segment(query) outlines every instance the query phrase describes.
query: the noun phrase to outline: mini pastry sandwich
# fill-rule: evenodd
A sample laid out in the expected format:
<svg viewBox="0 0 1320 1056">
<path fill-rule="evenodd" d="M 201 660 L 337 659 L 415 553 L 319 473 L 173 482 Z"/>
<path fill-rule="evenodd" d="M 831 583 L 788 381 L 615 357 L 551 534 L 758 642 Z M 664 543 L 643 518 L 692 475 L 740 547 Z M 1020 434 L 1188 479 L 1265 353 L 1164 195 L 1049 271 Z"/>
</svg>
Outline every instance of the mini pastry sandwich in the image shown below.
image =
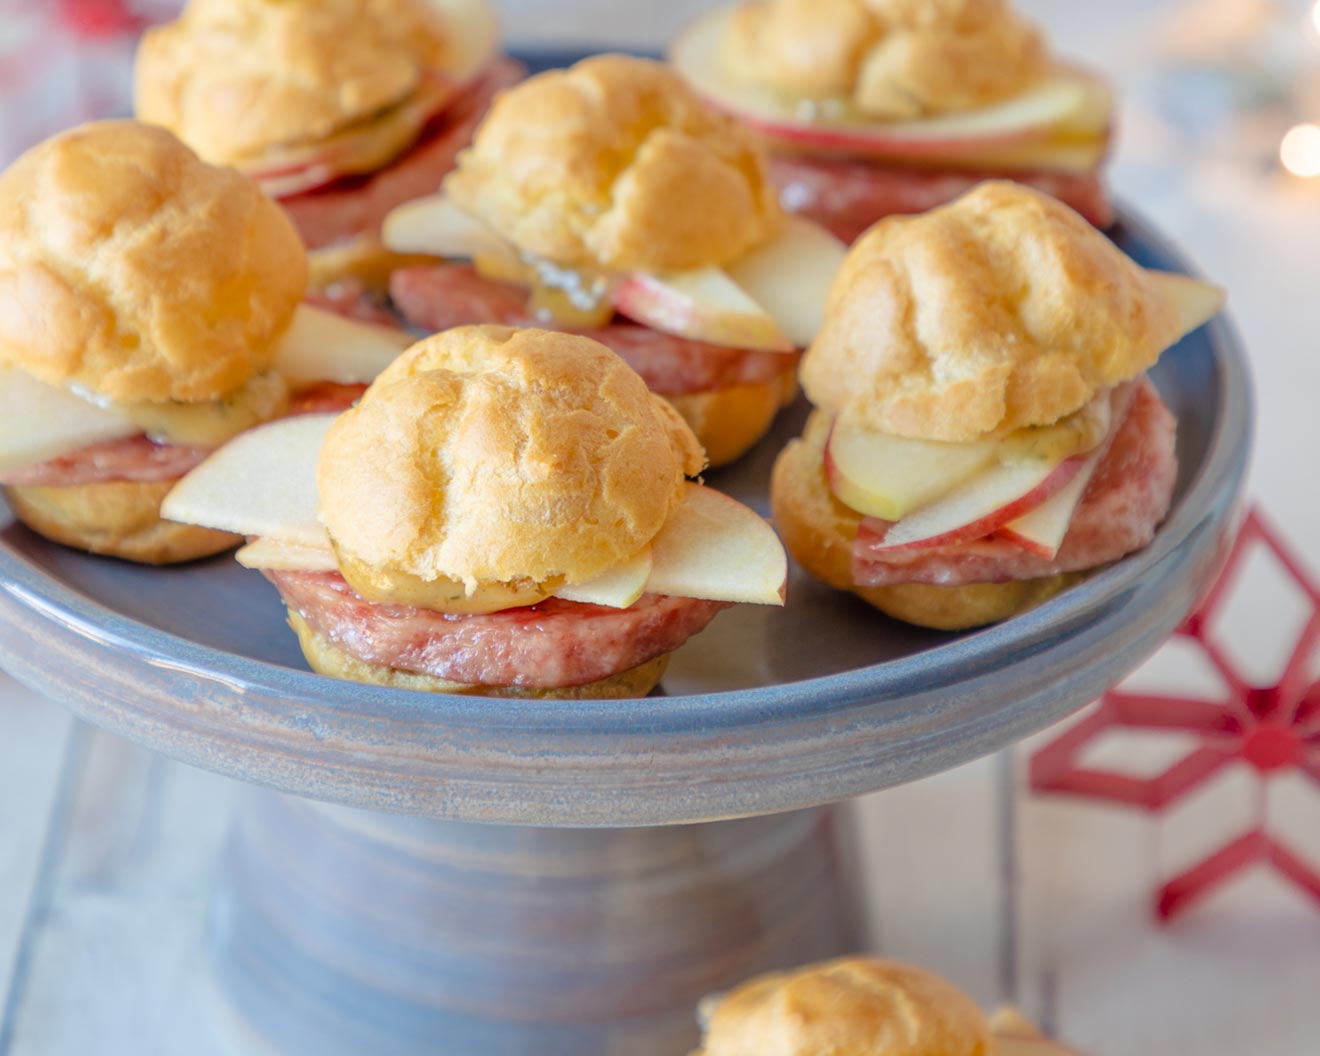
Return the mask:
<svg viewBox="0 0 1320 1056">
<path fill-rule="evenodd" d="M 438 196 L 406 205 L 387 218 L 384 238 L 393 250 L 471 261 L 399 270 L 390 285 L 395 305 L 415 324 L 433 331 L 480 322 L 541 326 L 586 333 L 615 350 L 690 422 L 714 466 L 734 460 L 763 436 L 781 405 L 796 392 L 796 350 L 810 341 L 820 324 L 826 292 L 845 250 L 835 238 L 809 222 L 784 218 L 768 180 L 764 154 L 750 130 L 710 109 L 671 71 L 658 63 L 622 56 L 602 56 L 532 78 L 500 96 Z"/>
<path fill-rule="evenodd" d="M 131 122 L 105 122 L 74 129 L 32 149 L 0 176 L 0 479 L 13 514 L 37 532 L 70 546 L 152 564 L 181 561 L 224 550 L 239 541 L 233 535 L 160 520 L 158 506 L 175 481 L 220 444 L 246 428 L 292 411 L 344 405 L 410 342 L 403 336 L 299 305 L 308 275 L 304 249 L 285 215 L 239 172 L 207 166 L 168 132 Z"/>
<path fill-rule="evenodd" d="M 684 480 L 702 469 L 703 455 L 689 428 L 620 358 L 592 339 L 554 332 L 486 326 L 453 329 L 417 344 L 380 376 L 352 411 L 270 424 L 241 436 L 183 479 L 164 504 L 170 518 L 256 537 L 237 557 L 242 564 L 263 570 L 280 592 L 311 667 L 325 675 L 407 689 L 502 696 L 629 697 L 647 694 L 659 681 L 669 654 L 734 601 L 782 605 L 787 559 L 775 534 L 755 512 L 713 490 Z"/>
<path fill-rule="evenodd" d="M 1051 193 L 1103 228 L 1113 219 L 1099 173 L 1109 145 L 1113 106 L 1109 90 L 1097 77 L 1051 58 L 1038 31 L 1002 0 L 746 0 L 703 17 L 676 41 L 671 61 L 703 95 L 765 133 L 774 152 L 773 173 L 786 208 L 819 221 L 848 242 L 885 215 L 921 212 L 948 201 L 987 177 L 1011 178 Z"/>
<path fill-rule="evenodd" d="M 1142 269 L 1068 207 L 1036 191 L 1007 182 L 987 182 L 955 202 L 922 216 L 882 220 L 853 247 L 830 295 L 825 326 L 803 361 L 802 384 L 815 409 L 802 436 L 781 453 L 772 478 L 773 516 L 790 552 L 808 572 L 902 620 L 951 630 L 993 622 L 1023 611 L 1097 569 L 1147 545 L 1169 509 L 1177 472 L 1174 418 L 1144 373 L 1163 351 L 1221 311 L 1223 291 L 1188 277 Z"/>
<path fill-rule="evenodd" d="M 146 32 L 135 66 L 137 117 L 172 130 L 209 162 L 236 166 L 282 203 L 311 250 L 313 289 L 384 287 L 393 260 L 381 250 L 377 235 L 385 213 L 402 202 L 433 192 L 498 89 L 520 78 L 519 65 L 499 56 L 498 20 L 487 0 L 191 0 L 178 21 Z"/>
<path fill-rule="evenodd" d="M 916 967 L 870 957 L 854 956 L 752 979 L 723 996 L 703 1002 L 704 1046 L 691 1056 L 1077 1056 L 1071 1051 L 1045 1038 L 1019 1014 L 1007 1009 L 987 1018 L 971 999 L 939 976 Z"/>
</svg>

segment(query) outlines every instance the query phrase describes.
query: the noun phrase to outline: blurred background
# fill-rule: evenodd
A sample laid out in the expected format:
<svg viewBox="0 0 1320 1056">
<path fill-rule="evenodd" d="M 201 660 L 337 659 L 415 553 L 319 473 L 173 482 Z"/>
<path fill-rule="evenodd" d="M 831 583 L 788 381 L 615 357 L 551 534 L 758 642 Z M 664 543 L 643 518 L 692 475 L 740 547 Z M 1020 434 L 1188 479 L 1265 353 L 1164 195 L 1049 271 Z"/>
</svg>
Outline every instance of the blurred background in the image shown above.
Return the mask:
<svg viewBox="0 0 1320 1056">
<path fill-rule="evenodd" d="M 1230 312 L 1252 353 L 1260 415 L 1250 488 L 1283 550 L 1252 537 L 1236 580 L 1214 616 L 1217 639 L 1246 684 L 1264 689 L 1278 684 L 1287 665 L 1310 686 L 1304 749 L 1289 767 L 1245 750 L 1204 774 L 1204 739 L 1193 732 L 1124 728 L 1103 708 L 1041 737 L 1004 756 L 862 801 L 860 814 L 878 939 L 886 952 L 940 969 L 987 1004 L 1011 997 L 1093 1056 L 1315 1056 L 1320 1027 L 1320 689 L 1320 597 L 1310 570 L 1320 565 L 1320 491 L 1312 455 L 1320 372 L 1320 4 L 1255 0 L 1021 0 L 1019 5 L 1046 26 L 1058 52 L 1109 73 L 1123 103 L 1111 179 L 1120 201 L 1151 221 L 1229 292 Z M 208 876 L 223 835 L 229 784 L 71 727 L 62 711 L 3 681 L 0 702 L 7 710 L 0 753 L 0 1009 L 8 994 L 4 1055 L 194 1051 L 186 970 L 204 955 L 201 923 Z M 129 64 L 139 26 L 174 13 L 170 0 L 0 0 L 0 162 L 60 127 L 86 118 L 128 112 Z M 503 0 L 511 47 L 613 45 L 657 49 L 703 4 L 697 0 Z M 1223 689 L 1205 652 L 1188 638 L 1174 640 L 1127 687 L 1214 701 Z M 1083 798 L 1066 779 L 1070 767 L 1118 775 L 1110 797 Z M 63 854 L 50 857 L 51 802 L 64 802 Z M 91 777 L 60 801 L 71 751 Z"/>
</svg>

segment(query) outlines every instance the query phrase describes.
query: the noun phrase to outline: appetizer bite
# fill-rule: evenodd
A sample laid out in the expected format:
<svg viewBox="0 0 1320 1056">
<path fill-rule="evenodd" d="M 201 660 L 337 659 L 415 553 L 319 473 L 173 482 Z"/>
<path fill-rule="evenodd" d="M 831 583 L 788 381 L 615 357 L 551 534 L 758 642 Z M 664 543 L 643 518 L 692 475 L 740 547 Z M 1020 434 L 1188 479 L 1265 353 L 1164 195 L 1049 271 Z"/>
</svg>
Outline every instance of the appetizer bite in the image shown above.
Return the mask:
<svg viewBox="0 0 1320 1056">
<path fill-rule="evenodd" d="M 1221 311 L 1221 290 L 1188 277 L 1143 269 L 1071 210 L 1039 192 L 1007 182 L 988 182 L 955 202 L 920 217 L 882 220 L 853 247 L 830 295 L 825 326 L 803 361 L 802 384 L 815 409 L 801 439 L 789 444 L 776 463 L 772 481 L 773 516 L 790 552 L 809 573 L 907 622 L 945 630 L 999 621 L 1041 602 L 1098 568 L 1146 546 L 1169 509 L 1177 472 L 1174 418 L 1144 373 L 1163 351 Z"/>
<path fill-rule="evenodd" d="M 255 185 L 233 170 L 211 167 L 166 131 L 130 122 L 103 122 L 71 130 L 31 150 L 0 176 L 0 407 L 0 480 L 14 515 L 47 538 L 90 551 L 153 564 L 183 561 L 224 550 L 240 541 L 234 535 L 160 520 L 159 504 L 176 480 L 237 432 L 292 411 L 344 406 L 410 342 L 403 335 L 300 306 L 307 277 L 306 253 L 288 219 Z"/>
<path fill-rule="evenodd" d="M 940 976 L 917 967 L 871 957 L 854 956 L 755 978 L 702 1005 L 704 1045 L 694 1056 L 950 1056 L 1076 1056 L 1071 1051 L 1045 1038 L 1019 1014 L 1007 1009 L 987 1018 L 972 1000 Z"/>
<path fill-rule="evenodd" d="M 845 250 L 835 238 L 807 221 L 784 218 L 767 177 L 765 155 L 750 130 L 705 106 L 676 74 L 656 62 L 621 56 L 601 56 L 535 77 L 500 96 L 438 196 L 403 206 L 386 220 L 384 240 L 396 252 L 467 258 L 470 262 L 401 269 L 391 280 L 392 299 L 410 322 L 433 331 L 482 322 L 543 326 L 588 334 L 615 350 L 688 420 L 715 466 L 735 460 L 765 434 L 779 408 L 796 392 L 797 349 L 810 342 L 820 324 L 826 292 Z"/>
<path fill-rule="evenodd" d="M 621 359 L 594 340 L 575 335 L 487 326 L 458 328 L 420 342 L 383 373 L 354 408 L 341 416 L 311 416 L 263 427 L 235 440 L 183 480 L 165 502 L 171 518 L 256 537 L 237 557 L 242 564 L 263 570 L 282 595 L 310 666 L 320 673 L 361 682 L 438 692 L 573 698 L 642 696 L 658 684 L 669 654 L 734 601 L 782 605 L 787 559 L 770 526 L 745 505 L 685 479 L 701 470 L 704 456 L 689 428 Z"/>
<path fill-rule="evenodd" d="M 190 0 L 177 22 L 147 31 L 137 56 L 136 116 L 172 130 L 209 162 L 236 166 L 282 203 L 312 252 L 312 289 L 331 291 L 350 304 L 363 287 L 383 289 L 393 262 L 381 249 L 377 235 L 383 218 L 396 205 L 434 191 L 497 90 L 520 79 L 521 67 L 499 55 L 499 26 L 489 0 Z"/>
<path fill-rule="evenodd" d="M 1099 227 L 1112 223 L 1112 211 L 1099 173 L 1111 135 L 1113 103 L 1108 88 L 1096 76 L 1051 59 L 1039 33 L 1004 0 L 829 0 L 748 0 L 704 16 L 679 38 L 670 52 L 673 63 L 705 97 L 751 124 L 767 137 L 775 156 L 771 168 L 785 208 L 816 220 L 849 242 L 882 216 L 922 212 L 953 199 L 987 177 L 1008 178 L 1031 185 L 1063 200 Z"/>
</svg>

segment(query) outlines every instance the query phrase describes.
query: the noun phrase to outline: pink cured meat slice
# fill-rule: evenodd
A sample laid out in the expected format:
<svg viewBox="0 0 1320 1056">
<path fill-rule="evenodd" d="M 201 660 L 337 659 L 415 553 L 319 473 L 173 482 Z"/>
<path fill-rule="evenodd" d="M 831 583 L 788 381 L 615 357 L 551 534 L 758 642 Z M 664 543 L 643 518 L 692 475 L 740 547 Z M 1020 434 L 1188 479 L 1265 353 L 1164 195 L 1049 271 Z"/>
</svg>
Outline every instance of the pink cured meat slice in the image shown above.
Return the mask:
<svg viewBox="0 0 1320 1056">
<path fill-rule="evenodd" d="M 875 222 L 888 215 L 920 213 L 950 201 L 984 180 L 993 178 L 1010 179 L 1036 188 L 1066 203 L 1097 227 L 1108 227 L 1115 219 L 1098 170 L 1081 174 L 1041 172 L 1012 173 L 941 171 L 889 166 L 857 160 L 780 156 L 772 159 L 771 171 L 785 208 L 819 223 L 850 244 Z"/>
<path fill-rule="evenodd" d="M 177 479 L 201 463 L 210 452 L 210 448 L 155 443 L 142 434 L 92 445 L 0 477 L 0 485 L 64 487 L 118 481 L 142 483 L 152 483 Z"/>
<path fill-rule="evenodd" d="M 667 334 L 637 324 L 617 322 L 606 326 L 581 332 L 609 346 L 643 377 L 650 390 L 661 395 L 674 396 L 776 380 L 796 367 L 798 355 L 728 348 Z M 526 289 L 481 277 L 469 264 L 446 264 L 400 269 L 392 275 L 391 298 L 410 323 L 434 332 L 469 324 L 492 323 L 514 326 L 545 326 L 528 311 Z"/>
<path fill-rule="evenodd" d="M 1064 572 L 1080 571 L 1108 563 L 1147 546 L 1169 509 L 1178 468 L 1175 452 L 1176 421 L 1148 378 L 1137 384 L 1130 408 L 1078 506 L 1060 550 L 1052 561 L 1031 553 L 1006 538 L 992 537 L 953 546 L 887 551 L 878 548 L 888 527 L 886 522 L 864 519 L 853 547 L 852 573 L 856 585 L 870 587 L 912 582 L 948 586 L 1038 578 Z"/>
<path fill-rule="evenodd" d="M 287 605 L 299 613 L 314 630 L 347 653 L 366 662 L 470 685 L 558 688 L 586 684 L 618 674 L 671 651 L 707 626 L 727 603 L 646 594 L 626 611 L 551 598 L 538 605 L 483 615 L 451 615 L 405 605 L 376 604 L 362 599 L 338 573 L 267 571 Z"/>
<path fill-rule="evenodd" d="M 378 233 L 387 214 L 402 203 L 437 192 L 444 176 L 454 167 L 456 156 L 470 141 L 474 130 L 498 91 L 522 79 L 525 72 L 517 62 L 506 59 L 497 61 L 481 79 L 428 127 L 419 143 L 389 166 L 368 176 L 347 178 L 321 189 L 283 199 L 281 203 L 310 249 L 321 248 L 362 235 Z"/>
</svg>

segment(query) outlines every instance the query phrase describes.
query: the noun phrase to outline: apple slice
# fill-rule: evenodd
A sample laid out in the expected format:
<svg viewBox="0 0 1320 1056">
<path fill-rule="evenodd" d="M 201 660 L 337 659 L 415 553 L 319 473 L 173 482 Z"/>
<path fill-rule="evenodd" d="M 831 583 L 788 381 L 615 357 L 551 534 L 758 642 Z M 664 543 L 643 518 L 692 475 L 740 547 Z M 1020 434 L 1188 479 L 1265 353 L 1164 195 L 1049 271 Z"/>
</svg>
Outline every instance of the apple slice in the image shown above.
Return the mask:
<svg viewBox="0 0 1320 1056">
<path fill-rule="evenodd" d="M 663 275 L 633 273 L 619 283 L 614 292 L 614 306 L 621 314 L 659 331 L 730 347 L 772 351 L 793 351 L 796 346 L 781 330 L 774 317 L 722 270 L 709 267 L 686 272 Z"/>
<path fill-rule="evenodd" d="M 622 609 L 628 608 L 644 594 L 653 568 L 651 550 L 649 545 L 632 558 L 590 581 L 578 584 L 565 586 L 556 592 L 555 596 L 570 601 Z"/>
<path fill-rule="evenodd" d="M 1017 96 L 990 106 L 914 120 L 884 122 L 872 119 L 839 100 L 795 99 L 773 89 L 737 79 L 724 66 L 720 50 L 733 10 L 726 8 L 700 18 L 678 37 L 669 55 L 675 67 L 704 96 L 772 137 L 801 148 L 861 156 L 932 159 L 982 151 L 990 147 L 1007 148 L 1049 138 L 1056 128 L 1079 134 L 1088 129 L 1098 136 L 1105 134 L 1112 105 L 1106 85 L 1090 73 L 1062 66 Z"/>
<path fill-rule="evenodd" d="M 322 443 L 335 414 L 316 414 L 283 419 L 249 430 L 227 443 L 179 481 L 162 503 L 162 516 L 169 520 L 224 530 L 242 535 L 276 538 L 288 543 L 314 547 L 324 546 L 326 537 L 317 515 L 316 466 Z"/>
<path fill-rule="evenodd" d="M 728 266 L 728 276 L 772 317 L 784 335 L 797 347 L 805 348 L 814 340 L 824 321 L 825 306 L 832 283 L 847 253 L 845 244 L 824 228 L 804 218 L 790 217 L 779 236 Z"/>
<path fill-rule="evenodd" d="M 492 258 L 517 256 L 511 246 L 483 222 L 462 209 L 445 195 L 441 194 L 411 201 L 392 210 L 385 219 L 382 230 L 382 239 L 387 248 L 399 253 L 415 253 L 451 258 L 473 259 L 479 256 Z"/>
<path fill-rule="evenodd" d="M 970 541 L 990 535 L 1048 499 L 1066 485 L 1080 469 L 1084 459 L 1073 457 L 1054 462 L 1043 460 L 998 465 L 972 478 L 968 483 L 941 499 L 900 520 L 887 532 L 882 549 L 892 549 L 942 546 Z"/>
<path fill-rule="evenodd" d="M 895 522 L 951 492 L 985 468 L 997 457 L 1000 445 L 993 441 L 959 444 L 904 438 L 850 427 L 835 420 L 826 445 L 826 470 L 832 490 L 840 500 L 859 513 Z"/>
<path fill-rule="evenodd" d="M 499 47 L 501 32 L 499 18 L 490 0 L 428 0 L 429 4 L 446 16 L 447 41 L 449 45 L 445 73 L 461 84 L 470 83 L 487 66 Z"/>
<path fill-rule="evenodd" d="M 139 434 L 144 430 L 127 417 L 112 410 L 101 408 L 65 389 L 45 384 L 18 368 L 0 369 L 0 473 L 14 472 L 90 445 Z"/>
<path fill-rule="evenodd" d="M 279 199 L 292 197 L 325 187 L 345 176 L 376 172 L 410 149 L 428 123 L 450 105 L 463 86 L 448 77 L 432 76 L 422 82 L 414 95 L 368 122 L 353 126 L 314 143 L 265 154 L 238 167 L 257 182 L 268 196 Z"/>
<path fill-rule="evenodd" d="M 325 572 L 338 571 L 337 558 L 326 535 L 323 545 L 309 545 L 289 542 L 275 537 L 260 537 L 238 550 L 235 555 L 239 564 L 246 568 L 259 570 Z"/>
<path fill-rule="evenodd" d="M 1178 315 L 1179 329 L 1178 340 L 1199 328 L 1219 314 L 1224 308 L 1226 301 L 1225 291 L 1219 286 L 1185 275 L 1148 269 L 1147 273 L 1155 282 L 1157 286 L 1175 305 Z"/>
<path fill-rule="evenodd" d="M 787 572 L 785 550 L 771 527 L 757 513 L 728 496 L 697 484 L 687 483 L 681 504 L 673 511 L 651 546 L 653 567 L 645 592 L 700 599 L 783 606 Z"/>
<path fill-rule="evenodd" d="M 398 330 L 359 322 L 304 304 L 297 309 L 293 322 L 279 344 L 273 367 L 294 385 L 321 382 L 334 382 L 340 384 L 368 384 L 414 342 L 413 336 Z"/>
<path fill-rule="evenodd" d="M 999 529 L 999 534 L 1032 553 L 1049 560 L 1055 557 L 1065 538 L 1074 513 L 1107 448 L 1101 448 L 1085 458 L 1077 472 L 1059 491 L 1036 507 Z"/>
</svg>

